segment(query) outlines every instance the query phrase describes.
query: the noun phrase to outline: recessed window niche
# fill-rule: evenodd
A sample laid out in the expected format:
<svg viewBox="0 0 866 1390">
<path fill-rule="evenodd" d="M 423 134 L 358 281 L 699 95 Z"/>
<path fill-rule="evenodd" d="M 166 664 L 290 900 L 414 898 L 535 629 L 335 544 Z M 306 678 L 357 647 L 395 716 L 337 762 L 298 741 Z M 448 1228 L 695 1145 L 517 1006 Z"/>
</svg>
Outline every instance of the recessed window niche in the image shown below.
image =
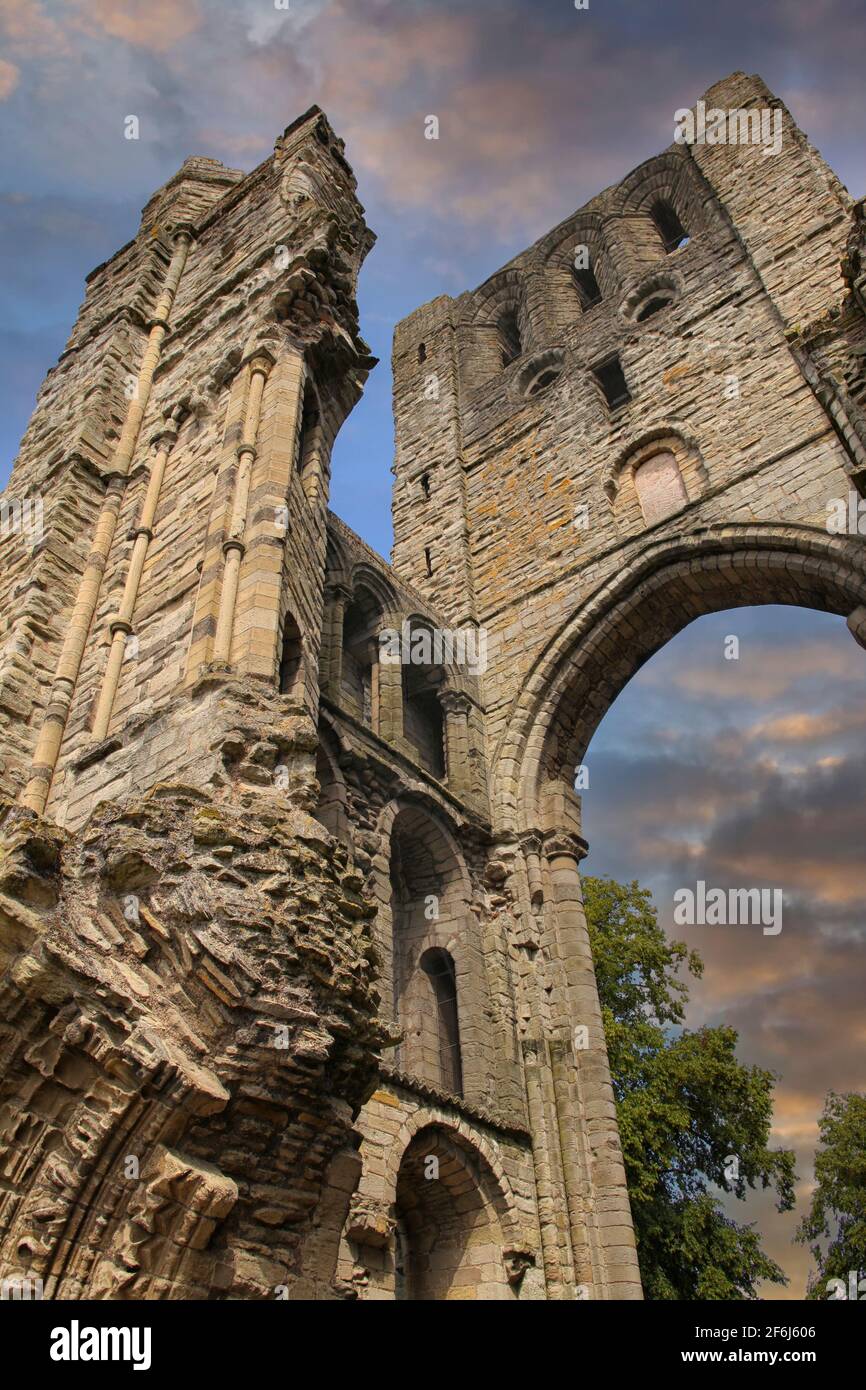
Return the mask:
<svg viewBox="0 0 866 1390">
<path fill-rule="evenodd" d="M 670 450 L 660 450 L 646 458 L 634 468 L 633 479 L 644 519 L 649 526 L 680 510 L 687 503 L 688 498 L 676 458 Z"/>
<path fill-rule="evenodd" d="M 678 436 L 660 431 L 640 445 L 633 445 L 610 470 L 603 485 L 620 530 L 632 531 L 655 525 L 675 515 L 702 495 L 708 483 L 707 470 L 697 450 Z"/>
</svg>

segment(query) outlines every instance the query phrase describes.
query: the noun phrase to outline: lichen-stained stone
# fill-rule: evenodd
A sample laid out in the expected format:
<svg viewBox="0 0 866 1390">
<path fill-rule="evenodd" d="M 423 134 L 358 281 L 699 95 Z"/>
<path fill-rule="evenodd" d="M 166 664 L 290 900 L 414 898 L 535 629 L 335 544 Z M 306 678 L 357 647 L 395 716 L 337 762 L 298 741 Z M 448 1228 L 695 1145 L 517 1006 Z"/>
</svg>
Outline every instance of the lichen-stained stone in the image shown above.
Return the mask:
<svg viewBox="0 0 866 1390">
<path fill-rule="evenodd" d="M 326 1270 L 304 1268 L 303 1249 L 329 1164 L 351 1141 L 351 1117 L 374 1085 L 377 1040 L 371 919 L 374 909 L 360 897 L 343 848 L 322 855 L 323 829 L 299 808 L 219 805 L 196 789 L 163 783 L 140 801 L 98 812 L 79 837 L 54 833 L 28 813 L 4 807 L 0 915 L 5 1116 L 0 1142 L 0 1246 L 5 1270 L 24 1264 L 53 1297 L 275 1297 L 278 1284 L 299 1295 L 333 1296 Z"/>
</svg>

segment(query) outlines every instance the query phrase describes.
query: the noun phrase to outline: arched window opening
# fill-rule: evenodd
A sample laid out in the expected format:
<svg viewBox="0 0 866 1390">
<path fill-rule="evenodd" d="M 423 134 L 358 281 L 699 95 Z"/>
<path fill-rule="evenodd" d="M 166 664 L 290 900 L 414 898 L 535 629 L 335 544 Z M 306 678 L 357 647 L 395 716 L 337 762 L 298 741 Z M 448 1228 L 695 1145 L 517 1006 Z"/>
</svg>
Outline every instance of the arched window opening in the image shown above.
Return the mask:
<svg viewBox="0 0 866 1390">
<path fill-rule="evenodd" d="M 382 994 L 393 999 L 393 1020 L 402 1035 L 394 1060 L 398 1069 L 451 1095 L 464 1094 L 463 1066 L 460 1043 L 457 970 L 449 946 L 463 941 L 468 926 L 467 882 L 455 849 L 436 821 L 420 806 L 405 806 L 395 820 L 391 835 L 390 862 L 391 952 L 383 942 Z"/>
<path fill-rule="evenodd" d="M 634 483 L 645 521 L 651 525 L 680 510 L 689 501 L 678 463 L 673 453 L 663 449 L 640 462 L 633 472 Z"/>
<path fill-rule="evenodd" d="M 591 267 L 579 268 L 574 267 L 572 271 L 582 308 L 585 310 L 602 301 L 602 294 L 595 275 Z"/>
<path fill-rule="evenodd" d="M 297 624 L 291 614 L 287 614 L 284 621 L 281 657 L 279 672 L 279 689 L 281 694 L 301 698 L 302 657 L 303 655 L 301 635 Z"/>
<path fill-rule="evenodd" d="M 380 608 L 373 596 L 366 589 L 359 589 L 346 609 L 343 622 L 340 701 L 370 728 L 373 722 L 373 666 L 377 655 L 376 646 L 380 621 Z"/>
<path fill-rule="evenodd" d="M 616 409 L 630 401 L 631 397 L 619 357 L 615 355 L 593 368 L 593 373 L 604 395 L 606 403 L 611 410 Z"/>
<path fill-rule="evenodd" d="M 643 322 L 670 305 L 673 301 L 673 295 L 664 295 L 653 296 L 639 312 L 636 317 L 636 322 Z"/>
<path fill-rule="evenodd" d="M 456 975 L 453 960 L 449 952 L 441 948 L 431 948 L 422 955 L 419 964 L 431 983 L 436 1009 L 435 1025 L 438 1041 L 440 1078 L 443 1088 L 451 1094 L 462 1096 L 462 1068 L 460 1048 Z"/>
<path fill-rule="evenodd" d="M 438 781 L 445 778 L 444 727 L 443 711 L 437 694 L 444 680 L 444 674 L 439 667 L 408 663 L 403 667 L 404 735 L 415 751 L 419 761 Z"/>
<path fill-rule="evenodd" d="M 430 475 L 426 472 L 421 475 L 419 480 L 422 493 L 425 500 L 429 500 L 431 494 Z"/>
<path fill-rule="evenodd" d="M 669 253 L 688 243 L 689 236 L 673 206 L 667 200 L 659 199 L 653 205 L 650 211 L 650 215 L 658 231 L 664 246 L 665 252 Z"/>
<path fill-rule="evenodd" d="M 427 351 L 425 343 L 421 342 L 418 347 L 418 360 L 419 364 L 424 363 L 427 357 Z"/>
<path fill-rule="evenodd" d="M 531 397 L 539 394 L 545 390 L 557 380 L 561 374 L 561 368 L 557 367 L 552 367 L 543 370 L 534 378 L 526 391 L 526 396 Z"/>
<path fill-rule="evenodd" d="M 296 454 L 296 469 L 299 475 L 303 476 L 317 446 L 320 422 L 320 412 L 317 394 L 311 381 L 308 381 L 304 393 L 298 443 Z"/>
<path fill-rule="evenodd" d="M 512 310 L 508 310 L 499 318 L 498 331 L 502 365 L 506 366 L 522 355 L 523 349 L 519 324 L 516 312 Z"/>
</svg>

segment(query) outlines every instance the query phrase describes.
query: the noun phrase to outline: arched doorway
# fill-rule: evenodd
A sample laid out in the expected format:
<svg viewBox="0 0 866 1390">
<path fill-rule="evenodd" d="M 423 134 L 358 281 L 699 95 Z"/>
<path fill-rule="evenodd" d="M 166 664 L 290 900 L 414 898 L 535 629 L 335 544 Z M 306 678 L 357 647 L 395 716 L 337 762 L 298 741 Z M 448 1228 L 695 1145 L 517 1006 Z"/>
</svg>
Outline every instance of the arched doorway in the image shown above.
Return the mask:
<svg viewBox="0 0 866 1390">
<path fill-rule="evenodd" d="M 432 1126 L 418 1132 L 404 1151 L 396 1180 L 395 1297 L 412 1300 L 504 1300 L 516 1297 L 505 1263 L 507 1248 L 501 1213 L 502 1197 L 481 1156 L 440 1128 Z"/>
</svg>

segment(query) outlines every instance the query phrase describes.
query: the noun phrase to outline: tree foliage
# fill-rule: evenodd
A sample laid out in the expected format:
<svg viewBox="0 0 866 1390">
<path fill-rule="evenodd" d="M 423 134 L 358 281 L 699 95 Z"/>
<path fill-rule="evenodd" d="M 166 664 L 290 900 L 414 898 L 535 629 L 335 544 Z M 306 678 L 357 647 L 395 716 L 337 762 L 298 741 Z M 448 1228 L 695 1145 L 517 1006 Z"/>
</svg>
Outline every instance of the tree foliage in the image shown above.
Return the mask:
<svg viewBox="0 0 866 1390">
<path fill-rule="evenodd" d="M 841 1095 L 829 1092 L 819 1124 L 820 1137 L 815 1159 L 815 1187 L 809 1212 L 800 1223 L 796 1239 L 809 1247 L 817 1266 L 817 1278 L 811 1281 L 807 1297 L 813 1299 L 828 1297 L 827 1280 L 840 1278 L 849 1297 L 849 1274 L 855 1272 L 855 1283 L 866 1276 L 866 1096 L 855 1093 Z"/>
<path fill-rule="evenodd" d="M 780 1212 L 793 1206 L 794 1153 L 769 1149 L 774 1073 L 736 1060 L 737 1031 L 726 1026 L 688 1031 L 682 1027 L 689 988 L 681 973 L 699 977 L 704 969 L 700 957 L 680 942 L 670 942 L 658 922 L 648 889 L 603 878 L 584 878 L 584 897 L 601 1003 L 645 1296 L 651 1299 L 756 1299 L 759 1281 L 788 1282 L 780 1267 L 763 1251 L 755 1230 L 727 1217 L 713 1188 L 744 1198 L 748 1189 L 774 1187 Z"/>
</svg>

